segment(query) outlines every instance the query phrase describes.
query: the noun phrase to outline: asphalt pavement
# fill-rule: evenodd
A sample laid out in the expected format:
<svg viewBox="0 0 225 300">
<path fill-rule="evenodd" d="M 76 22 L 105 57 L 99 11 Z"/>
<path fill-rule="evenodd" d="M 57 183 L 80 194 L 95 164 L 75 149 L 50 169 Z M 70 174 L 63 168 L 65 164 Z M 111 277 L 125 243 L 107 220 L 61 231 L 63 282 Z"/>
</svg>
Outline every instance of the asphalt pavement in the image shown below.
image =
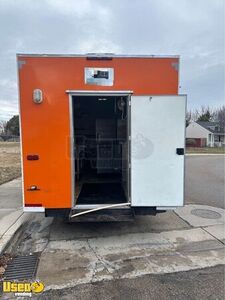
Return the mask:
<svg viewBox="0 0 225 300">
<path fill-rule="evenodd" d="M 113 300 L 119 299 L 130 300 L 135 300 L 139 299 L 144 300 L 201 300 L 209 299 L 212 300 L 224 300 L 225 291 L 224 288 L 224 278 L 225 270 L 224 266 L 220 265 L 215 267 L 195 270 L 193 271 L 179 272 L 168 274 L 147 275 L 133 279 L 125 279 L 97 282 L 90 284 L 82 284 L 72 288 L 67 288 L 60 290 L 51 290 L 45 293 L 44 297 L 41 295 L 33 299 L 42 299 L 49 300 L 53 299 L 68 300 L 72 299 L 81 300 L 86 300 L 93 299 L 100 300 L 104 299 Z"/>
<path fill-rule="evenodd" d="M 185 169 L 185 204 L 199 204 L 212 206 L 221 208 L 225 208 L 225 201 L 224 197 L 225 191 L 225 155 L 192 155 L 186 156 Z"/>
</svg>

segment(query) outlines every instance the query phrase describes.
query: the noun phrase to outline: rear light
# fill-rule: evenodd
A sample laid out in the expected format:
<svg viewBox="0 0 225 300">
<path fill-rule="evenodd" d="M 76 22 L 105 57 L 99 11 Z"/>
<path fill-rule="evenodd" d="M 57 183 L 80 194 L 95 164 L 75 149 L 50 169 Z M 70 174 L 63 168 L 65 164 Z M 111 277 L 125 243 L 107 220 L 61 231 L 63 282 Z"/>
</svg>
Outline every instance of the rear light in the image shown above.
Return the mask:
<svg viewBox="0 0 225 300">
<path fill-rule="evenodd" d="M 25 204 L 25 207 L 42 207 L 42 204 L 41 203 L 38 203 L 34 204 Z"/>
<path fill-rule="evenodd" d="M 27 155 L 27 160 L 39 160 L 39 156 L 37 155 Z"/>
</svg>

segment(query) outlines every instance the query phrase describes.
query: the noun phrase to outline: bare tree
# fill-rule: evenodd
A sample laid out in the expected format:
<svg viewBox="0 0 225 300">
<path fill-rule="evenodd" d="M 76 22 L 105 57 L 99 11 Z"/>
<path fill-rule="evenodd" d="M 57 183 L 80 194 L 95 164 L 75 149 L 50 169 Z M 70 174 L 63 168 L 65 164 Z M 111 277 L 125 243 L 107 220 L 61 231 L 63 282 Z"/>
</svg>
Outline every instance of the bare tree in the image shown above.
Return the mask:
<svg viewBox="0 0 225 300">
<path fill-rule="evenodd" d="M 187 127 L 192 121 L 214 121 L 219 123 L 220 127 L 224 132 L 225 128 L 225 105 L 222 106 L 214 109 L 208 106 L 202 106 L 198 109 L 192 110 L 187 111 L 186 116 L 186 123 Z"/>
<path fill-rule="evenodd" d="M 3 134 L 1 135 L 6 134 L 6 129 L 7 121 L 0 120 L 0 134 Z"/>
<path fill-rule="evenodd" d="M 197 112 L 197 121 L 207 121 L 205 122 L 212 121 L 213 119 L 213 117 L 214 113 L 212 109 L 208 106 L 207 107 L 205 106 L 201 106 L 200 110 L 198 111 Z"/>
<path fill-rule="evenodd" d="M 214 110 L 208 106 L 201 106 L 201 108 L 193 110 L 194 111 L 188 111 L 186 117 L 189 121 L 213 121 L 214 115 Z"/>
<path fill-rule="evenodd" d="M 15 115 L 7 121 L 6 126 L 6 132 L 11 135 L 14 135 L 19 136 L 19 115 Z"/>
<path fill-rule="evenodd" d="M 221 107 L 216 109 L 214 114 L 215 122 L 216 120 L 219 124 L 221 129 L 225 130 L 225 105 L 224 105 Z"/>
<path fill-rule="evenodd" d="M 186 127 L 189 125 L 192 120 L 192 111 L 190 110 L 191 111 L 187 111 L 186 114 Z"/>
</svg>

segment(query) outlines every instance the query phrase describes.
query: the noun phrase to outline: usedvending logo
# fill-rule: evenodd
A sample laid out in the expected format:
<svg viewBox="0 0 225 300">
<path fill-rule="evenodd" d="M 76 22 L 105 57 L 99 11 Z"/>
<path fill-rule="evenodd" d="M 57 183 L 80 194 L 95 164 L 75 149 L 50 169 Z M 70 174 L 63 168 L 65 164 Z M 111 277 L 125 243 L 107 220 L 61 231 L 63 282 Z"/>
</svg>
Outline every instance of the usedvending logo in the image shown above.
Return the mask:
<svg viewBox="0 0 225 300">
<path fill-rule="evenodd" d="M 39 281 L 29 282 L 17 282 L 7 281 L 3 281 L 3 293 L 14 293 L 16 297 L 17 296 L 21 296 L 19 297 L 26 296 L 32 297 L 32 294 L 38 294 L 44 291 L 44 285 L 43 283 Z"/>
<path fill-rule="evenodd" d="M 136 133 L 135 137 L 134 135 L 132 150 L 132 157 L 135 159 L 145 159 L 151 155 L 153 153 L 154 149 L 153 143 L 146 137 L 142 134 L 140 133 Z"/>
</svg>

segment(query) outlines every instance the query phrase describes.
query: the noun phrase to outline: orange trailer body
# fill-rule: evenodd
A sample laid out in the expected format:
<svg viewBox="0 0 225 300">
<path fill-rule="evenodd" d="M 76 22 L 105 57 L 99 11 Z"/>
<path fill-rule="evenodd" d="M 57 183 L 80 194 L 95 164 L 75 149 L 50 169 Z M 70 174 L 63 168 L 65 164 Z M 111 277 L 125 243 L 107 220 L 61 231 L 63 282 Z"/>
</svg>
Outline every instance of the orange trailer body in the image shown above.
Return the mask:
<svg viewBox="0 0 225 300">
<path fill-rule="evenodd" d="M 24 207 L 32 209 L 61 208 L 72 208 L 72 203 L 71 140 L 69 102 L 68 90 L 83 90 L 110 91 L 127 90 L 132 91 L 134 95 L 178 95 L 178 81 L 179 57 L 130 56 L 114 56 L 109 59 L 89 59 L 86 55 L 80 56 L 35 55 L 17 54 L 19 81 L 20 118 L 22 151 Z M 114 86 L 105 86 L 85 84 L 84 77 L 84 71 L 85 67 L 102 68 L 114 68 Z M 43 92 L 43 101 L 40 105 L 33 102 L 33 91 L 38 88 Z M 28 157 L 36 155 L 37 160 L 29 160 Z M 37 187 L 36 191 L 31 190 L 33 186 Z"/>
</svg>

